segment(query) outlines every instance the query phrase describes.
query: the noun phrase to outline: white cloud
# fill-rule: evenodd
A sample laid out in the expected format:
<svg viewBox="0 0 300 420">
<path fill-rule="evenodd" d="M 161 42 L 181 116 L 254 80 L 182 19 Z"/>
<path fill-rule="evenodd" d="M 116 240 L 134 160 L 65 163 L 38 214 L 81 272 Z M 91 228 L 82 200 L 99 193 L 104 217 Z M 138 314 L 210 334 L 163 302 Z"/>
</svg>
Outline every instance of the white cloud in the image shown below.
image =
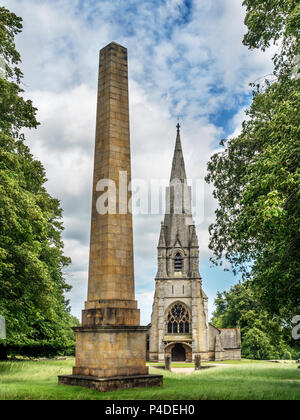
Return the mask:
<svg viewBox="0 0 300 420">
<path fill-rule="evenodd" d="M 138 307 L 140 308 L 141 312 L 141 325 L 148 325 L 151 321 L 149 314 L 150 315 L 152 310 L 152 306 L 153 302 L 154 292 L 146 292 L 142 293 L 137 293 L 136 297 L 138 301 Z"/>
<path fill-rule="evenodd" d="M 64 242 L 64 248 L 66 255 L 70 256 L 72 259 L 72 269 L 74 273 L 76 270 L 76 268 L 79 272 L 82 267 L 87 267 L 88 258 L 89 252 L 89 248 L 87 245 L 83 245 L 79 240 L 69 239 L 65 239 Z"/>
<path fill-rule="evenodd" d="M 72 290 L 67 293 L 67 297 L 70 301 L 72 309 L 72 314 L 81 320 L 81 312 L 84 308 L 84 303 L 87 298 L 87 292 L 88 280 L 87 271 L 67 272 L 66 277 L 66 281 L 72 286 Z"/>
</svg>

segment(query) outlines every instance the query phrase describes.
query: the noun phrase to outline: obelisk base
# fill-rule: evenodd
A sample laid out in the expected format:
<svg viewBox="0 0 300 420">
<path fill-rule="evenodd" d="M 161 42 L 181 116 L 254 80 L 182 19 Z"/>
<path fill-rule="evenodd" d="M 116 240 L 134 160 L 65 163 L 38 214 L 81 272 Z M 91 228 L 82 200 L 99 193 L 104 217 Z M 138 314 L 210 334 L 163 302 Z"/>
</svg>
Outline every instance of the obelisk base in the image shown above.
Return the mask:
<svg viewBox="0 0 300 420">
<path fill-rule="evenodd" d="M 73 375 L 59 376 L 58 384 L 65 385 L 74 385 L 105 391 L 138 387 L 162 386 L 163 377 L 159 375 L 149 375 L 146 365 L 146 343 L 145 334 L 148 328 L 139 326 L 99 326 L 97 327 L 77 327 L 73 329 L 76 331 L 76 365 L 73 369 Z"/>
<path fill-rule="evenodd" d="M 100 392 L 114 391 L 115 390 L 126 389 L 140 387 L 156 387 L 162 386 L 163 382 L 163 375 L 151 375 L 124 376 L 108 378 L 101 378 L 77 375 L 61 376 L 58 377 L 58 381 L 59 385 L 64 385 L 79 386 L 91 389 L 94 389 Z"/>
</svg>

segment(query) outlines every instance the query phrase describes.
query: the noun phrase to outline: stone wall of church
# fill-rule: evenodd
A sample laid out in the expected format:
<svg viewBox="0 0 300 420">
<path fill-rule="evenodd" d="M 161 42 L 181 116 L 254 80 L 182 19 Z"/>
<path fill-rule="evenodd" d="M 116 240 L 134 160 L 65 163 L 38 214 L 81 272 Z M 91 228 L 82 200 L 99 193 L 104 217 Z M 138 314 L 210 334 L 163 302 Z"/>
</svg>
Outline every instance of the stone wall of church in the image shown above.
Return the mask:
<svg viewBox="0 0 300 420">
<path fill-rule="evenodd" d="M 178 302 L 185 304 L 192 314 L 192 323 L 191 328 L 192 344 L 183 344 L 186 351 L 186 361 L 192 361 L 196 355 L 200 355 L 202 361 L 211 360 L 240 360 L 241 356 L 240 333 L 238 329 L 226 330 L 220 330 L 208 323 L 207 300 L 201 289 L 201 281 L 184 279 L 178 280 L 161 280 L 156 282 L 156 294 L 154 302 L 151 322 L 150 339 L 149 360 L 164 362 L 166 354 L 171 357 L 173 348 L 175 343 L 164 344 L 164 337 L 168 335 L 167 326 L 167 314 L 172 305 Z"/>
<path fill-rule="evenodd" d="M 237 349 L 225 349 L 223 353 L 223 359 L 221 360 L 241 360 L 241 348 Z"/>
<path fill-rule="evenodd" d="M 216 337 L 220 335 L 220 333 L 219 329 L 215 328 L 213 325 L 209 324 L 209 350 L 210 352 L 214 352 L 215 351 Z"/>
<path fill-rule="evenodd" d="M 164 346 L 162 342 L 167 332 L 167 313 L 171 306 L 177 302 L 182 302 L 189 310 L 192 318 L 192 322 L 190 332 L 192 339 L 191 347 L 186 351 L 189 359 L 192 359 L 196 354 L 200 354 L 203 361 L 208 359 L 209 342 L 208 323 L 207 304 L 202 295 L 201 284 L 201 279 L 176 279 L 156 280 L 156 293 L 153 308 L 151 322 L 152 326 L 150 330 L 150 342 L 149 361 L 155 361 L 157 360 L 164 361 Z"/>
<path fill-rule="evenodd" d="M 164 361 L 165 355 L 165 346 L 163 342 L 164 338 L 167 333 L 167 313 L 171 306 L 177 302 L 181 302 L 186 305 L 192 315 L 192 299 L 191 280 L 187 279 L 181 279 L 168 280 L 156 280 L 156 295 L 154 301 L 152 316 L 151 322 L 152 326 L 150 330 L 150 341 L 149 360 L 153 361 L 157 360 Z"/>
</svg>

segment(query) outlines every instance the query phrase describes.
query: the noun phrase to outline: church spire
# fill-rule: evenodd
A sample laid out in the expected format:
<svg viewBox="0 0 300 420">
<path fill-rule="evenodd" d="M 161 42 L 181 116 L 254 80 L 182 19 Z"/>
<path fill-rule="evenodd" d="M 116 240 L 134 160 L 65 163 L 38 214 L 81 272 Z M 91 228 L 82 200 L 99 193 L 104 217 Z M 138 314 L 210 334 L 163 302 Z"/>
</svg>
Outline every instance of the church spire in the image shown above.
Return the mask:
<svg viewBox="0 0 300 420">
<path fill-rule="evenodd" d="M 174 154 L 173 158 L 171 174 L 170 181 L 170 187 L 167 188 L 166 201 L 167 204 L 166 209 L 166 213 L 171 214 L 182 215 L 185 219 L 186 215 L 191 215 L 191 190 L 188 186 L 182 149 L 180 134 L 180 126 L 178 122 L 177 127 L 177 134 Z"/>
<path fill-rule="evenodd" d="M 175 148 L 172 166 L 170 181 L 177 179 L 183 182 L 186 180 L 186 175 L 185 166 L 182 149 L 180 134 L 180 124 L 178 123 L 176 127 L 177 127 L 177 135 Z"/>
</svg>

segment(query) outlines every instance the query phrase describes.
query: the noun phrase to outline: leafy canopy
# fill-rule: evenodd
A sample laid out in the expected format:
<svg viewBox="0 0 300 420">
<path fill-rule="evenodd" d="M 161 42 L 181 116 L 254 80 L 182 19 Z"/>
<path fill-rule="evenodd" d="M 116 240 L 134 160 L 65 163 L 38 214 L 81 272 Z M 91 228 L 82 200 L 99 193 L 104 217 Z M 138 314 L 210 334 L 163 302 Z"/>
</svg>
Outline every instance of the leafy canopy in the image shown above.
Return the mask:
<svg viewBox="0 0 300 420">
<path fill-rule="evenodd" d="M 242 345 L 242 357 L 252 359 L 264 360 L 269 359 L 277 359 L 281 358 L 286 359 L 295 358 L 299 358 L 300 350 L 298 346 L 291 347 L 292 343 L 290 337 L 290 331 L 288 327 L 283 325 L 280 317 L 271 316 L 261 305 L 260 301 L 260 297 L 254 290 L 251 282 L 246 282 L 232 287 L 229 292 L 218 293 L 215 302 L 215 309 L 213 316 L 212 323 L 218 328 L 233 328 L 240 327 L 241 331 Z"/>
<path fill-rule="evenodd" d="M 263 86 L 257 85 L 250 109 L 246 112 L 247 118 L 243 123 L 242 132 L 238 137 L 227 140 L 224 150 L 213 155 L 208 165 L 207 181 L 215 186 L 214 195 L 218 202 L 218 208 L 216 212 L 216 222 L 210 226 L 210 246 L 214 254 L 212 261 L 216 264 L 222 264 L 224 259 L 230 262 L 235 273 L 241 272 L 244 278 L 252 279 L 253 288 L 259 290 L 260 299 L 271 314 L 276 314 L 289 319 L 300 311 L 299 252 L 299 190 L 300 180 L 299 167 L 300 145 L 300 84 L 299 73 L 295 72 L 295 65 L 299 59 L 299 43 L 300 11 L 298 2 L 287 0 L 273 0 L 263 1 L 247 0 L 243 3 L 247 9 L 245 22 L 249 29 L 243 41 L 250 48 L 267 48 L 272 42 L 282 41 L 280 50 L 274 57 L 275 82 L 265 81 Z"/>
<path fill-rule="evenodd" d="M 244 37 L 243 43 L 251 49 L 259 48 L 265 51 L 272 43 L 278 45 L 278 51 L 274 57 L 275 70 L 280 73 L 285 72 L 290 73 L 295 64 L 299 64 L 300 44 L 300 5 L 298 0 L 244 0 L 243 3 L 247 10 L 245 19 L 245 23 L 248 28 L 248 32 Z"/>
<path fill-rule="evenodd" d="M 48 194 L 44 185 L 46 181 L 45 171 L 41 163 L 32 156 L 29 149 L 21 138 L 20 131 L 24 127 L 37 128 L 36 111 L 30 100 L 25 101 L 22 95 L 23 91 L 20 87 L 22 73 L 18 66 L 21 60 L 15 47 L 14 38 L 22 29 L 22 19 L 1 6 L 0 11 L 0 55 L 5 64 L 5 77 L 0 78 L 0 314 L 7 319 L 7 340 L 0 342 L 0 356 L 5 354 L 50 355 L 66 351 L 74 348 L 74 335 L 70 327 L 76 321 L 71 317 L 68 302 L 64 297 L 65 292 L 71 289 L 64 279 L 64 270 L 71 261 L 63 255 L 62 229 L 62 212 L 59 201 Z"/>
</svg>

